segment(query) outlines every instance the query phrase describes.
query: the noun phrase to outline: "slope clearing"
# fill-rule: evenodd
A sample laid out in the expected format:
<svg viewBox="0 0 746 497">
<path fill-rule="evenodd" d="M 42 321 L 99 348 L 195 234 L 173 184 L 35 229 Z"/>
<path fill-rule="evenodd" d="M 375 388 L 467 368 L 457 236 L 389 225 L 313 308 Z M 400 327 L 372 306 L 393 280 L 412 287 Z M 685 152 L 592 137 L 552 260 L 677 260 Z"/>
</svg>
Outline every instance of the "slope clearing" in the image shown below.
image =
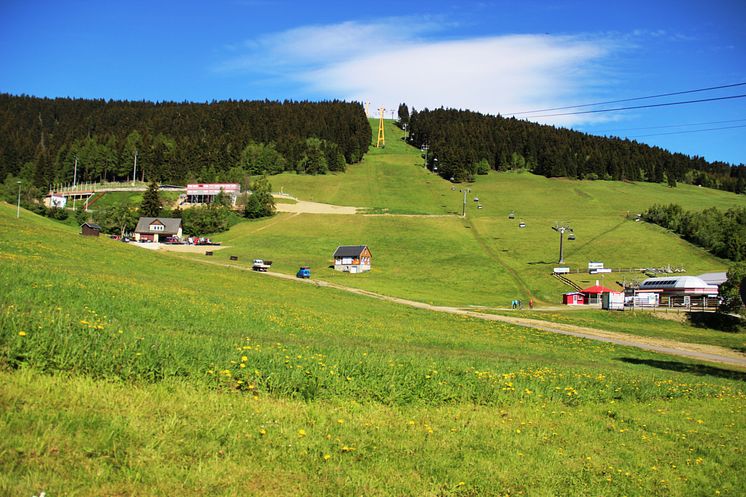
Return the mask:
<svg viewBox="0 0 746 497">
<path fill-rule="evenodd" d="M 0 207 L 0 361 L 2 421 L 0 432 L 0 492 L 9 495 L 140 495 L 144 494 L 215 495 L 357 494 L 374 495 L 645 495 L 736 494 L 745 486 L 743 454 L 746 393 L 744 374 L 627 348 L 461 317 L 436 314 L 248 272 L 204 265 L 104 239 L 84 239 L 67 227 L 25 212 L 18 221 L 11 206 Z"/>
<path fill-rule="evenodd" d="M 292 274 L 300 264 L 311 264 L 317 277 L 394 296 L 408 297 L 443 305 L 509 306 L 514 297 L 527 301 L 531 296 L 542 305 L 558 305 L 561 293 L 570 289 L 549 275 L 558 261 L 559 237 L 551 228 L 557 222 L 569 223 L 575 230 L 576 240 L 565 242 L 565 264 L 575 268 L 585 268 L 588 261 L 601 261 L 613 268 L 684 267 L 689 274 L 726 269 L 727 263 L 657 227 L 633 220 L 635 214 L 655 203 L 679 203 L 692 209 L 746 205 L 746 196 L 685 185 L 674 188 L 653 184 L 550 179 L 526 173 L 506 172 L 479 176 L 473 185 L 452 185 L 423 168 L 420 152 L 403 143 L 400 130 L 388 122 L 386 149 L 372 149 L 361 164 L 350 166 L 347 173 L 313 177 L 289 174 L 272 177 L 273 186 L 301 199 L 368 208 L 373 212 L 389 212 L 382 216 L 281 215 L 273 219 L 243 224 L 220 236 L 242 260 L 259 256 L 276 261 L 278 270 Z M 338 244 L 368 244 L 374 256 L 374 271 L 368 275 L 341 275 L 329 269 L 332 253 Z M 642 274 L 579 277 L 579 283 L 590 286 L 597 280 L 611 286 L 623 279 L 644 279 Z M 464 198 L 460 188 L 469 188 L 465 219 L 459 218 Z M 399 213 L 432 214 L 432 218 L 390 215 Z M 528 225 L 522 229 L 517 226 L 520 220 Z M 516 219 L 508 219 L 509 212 L 515 212 Z"/>
</svg>

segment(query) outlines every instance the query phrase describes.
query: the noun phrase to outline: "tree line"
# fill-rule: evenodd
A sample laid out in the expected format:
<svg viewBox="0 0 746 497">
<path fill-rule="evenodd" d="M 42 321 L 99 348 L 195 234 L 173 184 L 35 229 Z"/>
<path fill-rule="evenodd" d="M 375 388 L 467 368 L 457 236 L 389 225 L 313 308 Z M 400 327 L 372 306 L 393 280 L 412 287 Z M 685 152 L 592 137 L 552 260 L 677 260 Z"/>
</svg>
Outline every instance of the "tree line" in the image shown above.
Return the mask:
<svg viewBox="0 0 746 497">
<path fill-rule="evenodd" d="M 0 178 L 16 177 L 43 189 L 54 183 L 72 183 L 77 157 L 77 181 L 115 181 L 132 179 L 137 160 L 137 179 L 154 180 L 164 183 L 224 181 L 238 182 L 246 175 L 273 174 L 288 170 L 318 175 L 330 171 L 343 171 L 347 165 L 361 160 L 371 143 L 371 131 L 362 104 L 338 101 L 315 102 L 299 101 L 214 101 L 209 103 L 124 101 L 61 98 L 51 99 L 0 94 Z"/>
<path fill-rule="evenodd" d="M 685 239 L 708 250 L 715 255 L 735 262 L 746 261 L 746 208 L 741 207 L 731 208 L 725 211 L 714 208 L 708 208 L 700 212 L 694 211 L 686 211 L 678 204 L 660 205 L 655 204 L 643 213 L 643 219 L 649 222 L 657 224 L 676 233 Z"/>
<path fill-rule="evenodd" d="M 608 138 L 518 119 L 487 115 L 471 111 L 439 108 L 434 110 L 410 111 L 405 104 L 399 104 L 399 123 L 408 127 L 410 144 L 418 147 L 429 146 L 428 161 L 431 168 L 437 162 L 438 172 L 442 177 L 456 181 L 473 180 L 475 175 L 484 174 L 490 169 L 498 170 L 525 169 L 547 177 L 566 177 L 592 180 L 596 179 L 638 181 L 665 183 L 673 187 L 681 182 L 741 193 L 746 192 L 746 165 L 735 166 L 722 162 L 708 162 L 702 157 L 670 152 L 661 148 L 615 137 Z"/>
</svg>

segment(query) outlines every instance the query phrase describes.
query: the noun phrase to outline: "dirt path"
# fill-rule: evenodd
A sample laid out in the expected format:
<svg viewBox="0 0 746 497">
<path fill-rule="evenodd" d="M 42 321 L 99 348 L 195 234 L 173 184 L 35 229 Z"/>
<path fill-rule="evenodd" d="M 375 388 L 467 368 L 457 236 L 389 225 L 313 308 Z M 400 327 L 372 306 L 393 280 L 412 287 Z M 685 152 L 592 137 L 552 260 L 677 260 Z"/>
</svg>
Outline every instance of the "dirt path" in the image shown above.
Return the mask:
<svg viewBox="0 0 746 497">
<path fill-rule="evenodd" d="M 746 355 L 723 347 L 682 342 L 658 338 L 644 337 L 567 324 L 553 323 L 535 319 L 489 314 L 456 307 L 438 306 L 412 300 L 388 296 L 365 290 L 341 285 L 320 280 L 310 280 L 298 279 L 292 275 L 266 271 L 265 275 L 320 287 L 326 287 L 415 308 L 438 312 L 467 316 L 488 321 L 498 321 L 548 332 L 605 342 L 623 346 L 633 347 L 653 352 L 728 365 L 746 369 Z M 249 271 L 249 267 L 211 261 L 199 260 L 198 262 Z"/>
<path fill-rule="evenodd" d="M 299 200 L 293 204 L 279 203 L 275 205 L 277 212 L 316 214 L 337 214 L 346 215 L 357 214 L 358 210 L 358 207 L 342 206 Z"/>
</svg>

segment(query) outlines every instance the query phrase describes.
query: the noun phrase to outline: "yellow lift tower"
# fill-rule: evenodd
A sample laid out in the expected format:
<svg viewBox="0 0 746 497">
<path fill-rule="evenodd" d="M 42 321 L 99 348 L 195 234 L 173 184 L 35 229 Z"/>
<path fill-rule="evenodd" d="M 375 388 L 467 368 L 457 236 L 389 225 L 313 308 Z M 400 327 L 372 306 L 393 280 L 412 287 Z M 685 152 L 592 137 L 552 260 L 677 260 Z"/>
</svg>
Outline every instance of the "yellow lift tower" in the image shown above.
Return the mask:
<svg viewBox="0 0 746 497">
<path fill-rule="evenodd" d="M 378 132 L 377 143 L 376 147 L 378 148 L 385 147 L 384 126 L 384 114 L 385 110 L 382 106 L 379 110 L 379 127 Z"/>
</svg>

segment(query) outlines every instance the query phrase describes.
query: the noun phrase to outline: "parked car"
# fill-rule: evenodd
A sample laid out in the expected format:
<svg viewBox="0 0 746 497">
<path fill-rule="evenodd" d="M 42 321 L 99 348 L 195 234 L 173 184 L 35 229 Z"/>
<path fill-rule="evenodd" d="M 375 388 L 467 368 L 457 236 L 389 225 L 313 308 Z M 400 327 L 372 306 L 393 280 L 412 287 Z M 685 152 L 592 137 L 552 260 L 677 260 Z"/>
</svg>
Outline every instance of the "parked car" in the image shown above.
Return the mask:
<svg viewBox="0 0 746 497">
<path fill-rule="evenodd" d="M 252 270 L 261 272 L 265 272 L 271 268 L 272 262 L 273 261 L 258 259 L 254 259 L 253 262 L 252 266 Z"/>
<path fill-rule="evenodd" d="M 301 266 L 296 275 L 297 278 L 306 278 L 306 279 L 310 278 L 311 274 L 310 267 L 306 266 Z"/>
</svg>

